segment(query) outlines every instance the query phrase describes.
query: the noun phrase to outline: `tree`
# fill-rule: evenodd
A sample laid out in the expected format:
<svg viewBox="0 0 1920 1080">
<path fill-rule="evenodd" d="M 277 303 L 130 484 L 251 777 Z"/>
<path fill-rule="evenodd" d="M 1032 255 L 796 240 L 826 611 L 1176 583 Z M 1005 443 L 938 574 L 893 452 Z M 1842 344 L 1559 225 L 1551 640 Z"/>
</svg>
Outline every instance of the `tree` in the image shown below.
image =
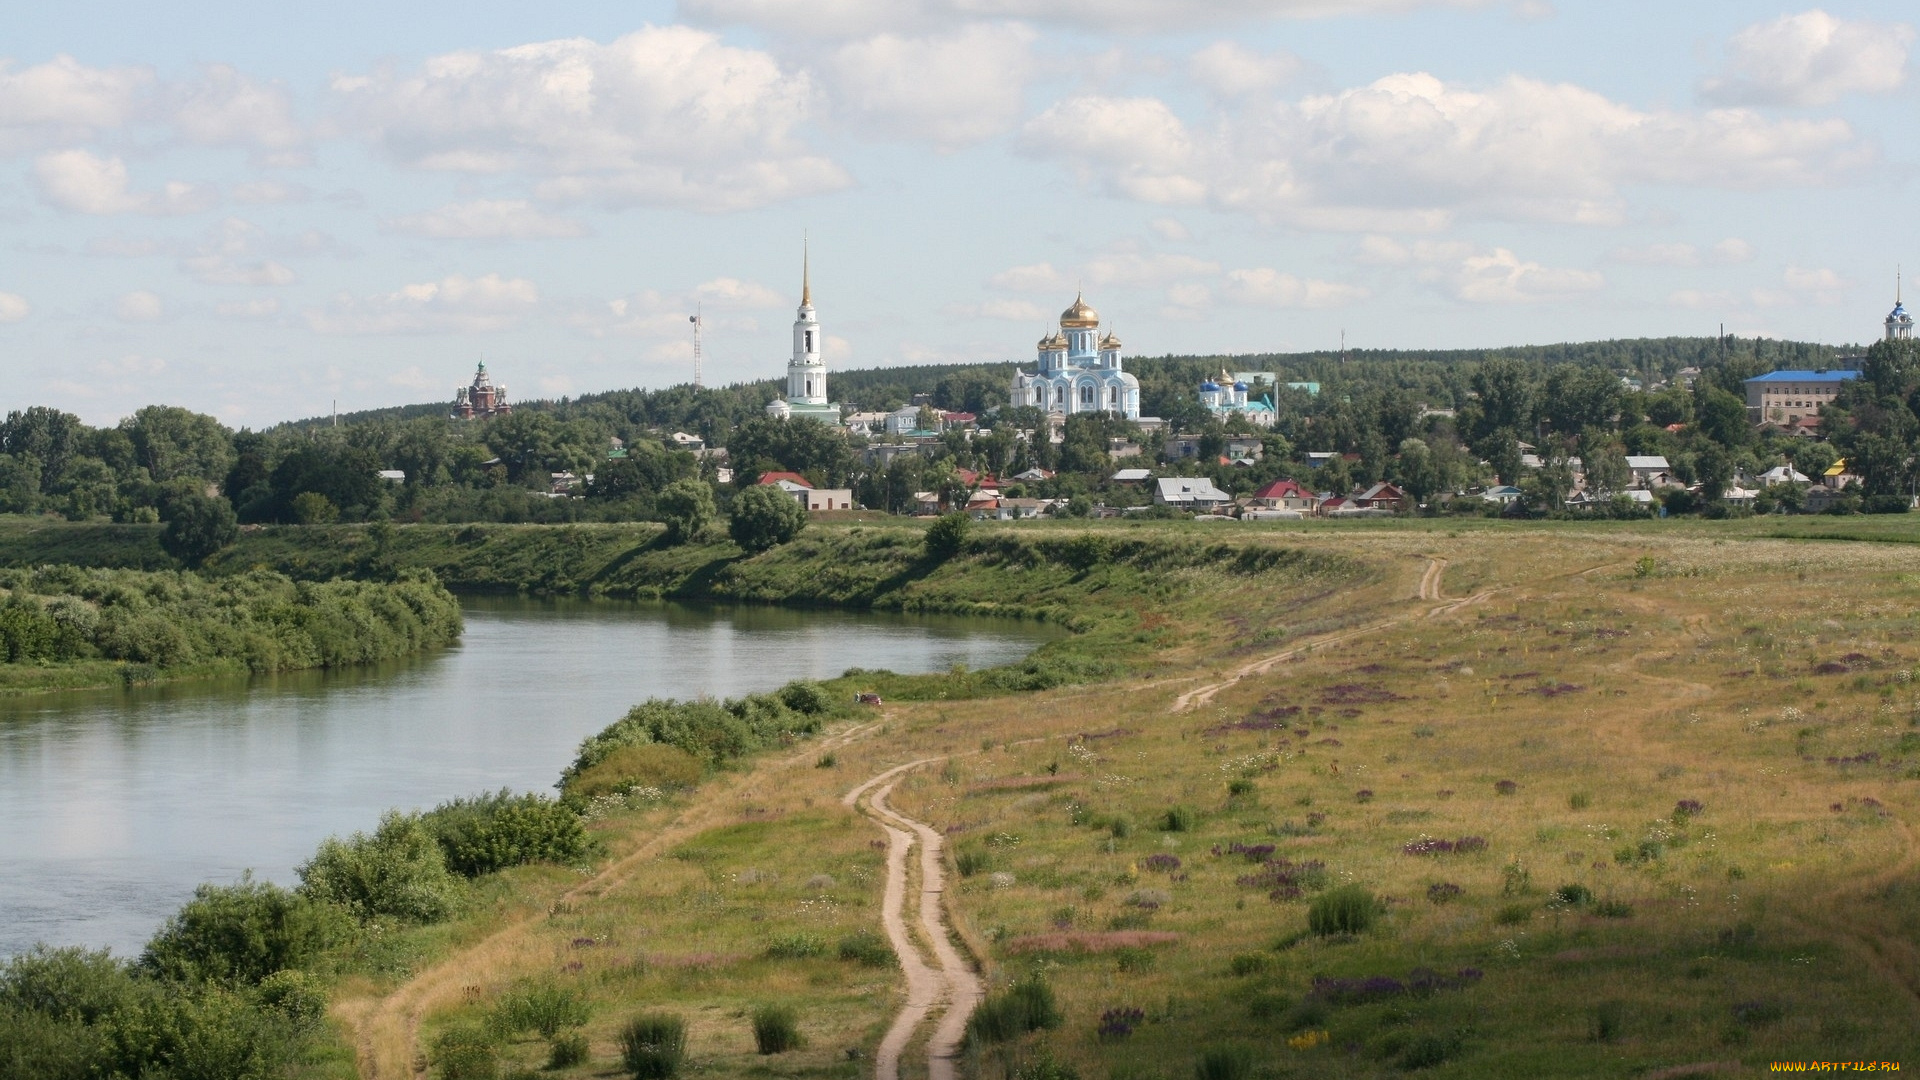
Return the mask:
<svg viewBox="0 0 1920 1080">
<path fill-rule="evenodd" d="M 1696 407 L 1697 425 L 1700 433 L 1725 447 L 1732 448 L 1746 445 L 1751 431 L 1744 400 L 1729 392 L 1715 387 L 1707 387 L 1699 394 Z"/>
<path fill-rule="evenodd" d="M 146 468 L 152 480 L 162 483 L 187 476 L 212 484 L 224 480 L 232 464 L 230 433 L 213 417 L 172 406 L 149 406 L 139 410 L 119 425 L 131 440 L 137 463 Z"/>
<path fill-rule="evenodd" d="M 1496 357 L 1482 364 L 1472 377 L 1472 385 L 1478 396 L 1478 419 L 1472 433 L 1483 439 L 1501 431 L 1517 432 L 1530 430 L 1532 418 L 1532 387 L 1529 370 L 1520 361 L 1504 357 Z"/>
<path fill-rule="evenodd" d="M 845 433 L 840 429 L 809 418 L 778 419 L 762 416 L 747 421 L 734 430 L 727 443 L 736 478 L 750 484 L 766 471 L 788 470 L 804 474 L 830 484 L 842 481 L 850 470 L 852 460 Z"/>
<path fill-rule="evenodd" d="M 1588 491 L 1602 495 L 1610 495 L 1626 490 L 1631 477 L 1620 445 L 1602 434 L 1590 432 L 1582 441 L 1582 456 Z"/>
<path fill-rule="evenodd" d="M 239 534 L 237 518 L 230 502 L 225 498 L 191 494 L 171 501 L 166 516 L 166 526 L 161 538 L 162 546 L 167 552 L 188 565 L 196 566 L 234 542 Z"/>
<path fill-rule="evenodd" d="M 302 525 L 315 525 L 330 524 L 338 519 L 339 513 L 337 506 L 323 494 L 313 491 L 305 491 L 294 497 L 291 502 L 290 513 L 293 522 Z"/>
<path fill-rule="evenodd" d="M 944 561 L 958 555 L 964 547 L 970 527 L 970 519 L 965 511 L 956 511 L 939 517 L 927 530 L 924 539 L 925 548 L 929 558 Z"/>
<path fill-rule="evenodd" d="M 385 915 L 412 922 L 436 922 L 450 915 L 460 895 L 460 882 L 448 869 L 440 843 L 418 816 L 389 810 L 372 836 L 356 833 L 344 840 L 333 836 L 323 842 L 313 858 L 296 869 L 302 881 L 299 892 L 312 899 L 340 905 L 365 922 Z"/>
<path fill-rule="evenodd" d="M 194 898 L 176 912 L 147 945 L 139 965 L 156 976 L 182 982 L 208 981 L 254 984 L 277 972 L 303 966 L 352 933 L 351 922 L 342 911 L 273 884 L 255 881 L 247 874 L 233 886 L 203 884 L 195 890 Z"/>
<path fill-rule="evenodd" d="M 729 535 L 740 547 L 749 552 L 758 553 L 790 541 L 802 531 L 807 523 L 807 512 L 792 495 L 775 485 L 755 485 L 735 496 L 730 510 Z"/>
<path fill-rule="evenodd" d="M 667 527 L 667 539 L 673 543 L 682 543 L 697 536 L 717 515 L 712 487 L 702 480 L 689 478 L 675 481 L 661 491 L 656 501 L 656 510 Z"/>
</svg>

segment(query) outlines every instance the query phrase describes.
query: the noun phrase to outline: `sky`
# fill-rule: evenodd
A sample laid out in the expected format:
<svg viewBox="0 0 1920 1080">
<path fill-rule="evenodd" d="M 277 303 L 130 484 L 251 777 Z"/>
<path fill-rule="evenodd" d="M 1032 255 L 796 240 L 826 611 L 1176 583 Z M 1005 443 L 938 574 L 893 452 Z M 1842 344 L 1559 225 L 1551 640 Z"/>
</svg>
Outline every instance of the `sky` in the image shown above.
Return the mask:
<svg viewBox="0 0 1920 1080">
<path fill-rule="evenodd" d="M 702 312 L 707 384 L 783 376 L 806 236 L 829 367 L 1026 360 L 1080 289 L 1133 355 L 1413 347 L 1453 348 L 1726 331 L 1846 344 L 1877 338 L 1902 260 L 1920 272 L 1914 8 L 1885 0 L 1807 7 L 1697 0 L 682 0 L 675 2 L 260 5 L 77 0 L 31 8 L 11 0 L 0 71 L 0 412 L 42 403 L 107 424 L 146 404 L 186 405 L 237 426 L 452 397 L 482 359 L 515 400 L 687 382 L 694 374 L 690 313 Z"/>
</svg>

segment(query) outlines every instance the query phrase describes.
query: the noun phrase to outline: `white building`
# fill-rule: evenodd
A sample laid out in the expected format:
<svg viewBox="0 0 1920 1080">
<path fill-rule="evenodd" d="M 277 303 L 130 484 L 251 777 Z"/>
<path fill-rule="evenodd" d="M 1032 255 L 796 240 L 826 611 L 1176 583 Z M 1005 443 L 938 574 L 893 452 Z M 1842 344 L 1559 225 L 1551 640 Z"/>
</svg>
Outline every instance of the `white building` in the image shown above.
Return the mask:
<svg viewBox="0 0 1920 1080">
<path fill-rule="evenodd" d="M 821 353 L 822 340 L 819 321 L 811 301 L 809 260 L 803 249 L 803 292 L 793 329 L 792 355 L 788 367 L 788 382 L 786 396 L 770 402 L 765 409 L 769 416 L 778 418 L 803 417 L 836 426 L 841 424 L 840 405 L 829 402 L 827 392 L 827 373 Z"/>
<path fill-rule="evenodd" d="M 1175 477 L 1157 479 L 1153 500 L 1155 504 L 1209 512 L 1225 507 L 1232 502 L 1231 496 L 1216 487 L 1209 478 Z"/>
<path fill-rule="evenodd" d="M 1240 414 L 1255 426 L 1272 427 L 1277 416 L 1271 399 L 1249 400 L 1249 383 L 1243 376 L 1254 373 L 1229 373 L 1223 370 L 1217 378 L 1211 378 L 1201 383 L 1199 389 L 1200 402 L 1214 417 L 1223 420 L 1234 414 Z"/>
<path fill-rule="evenodd" d="M 1036 407 L 1046 412 L 1063 414 L 1107 412 L 1132 420 L 1139 419 L 1139 380 L 1122 370 L 1121 341 L 1110 331 L 1096 342 L 1100 317 L 1079 295 L 1061 317 L 1058 331 L 1038 341 L 1038 373 L 1015 372 L 1011 405 Z"/>
</svg>

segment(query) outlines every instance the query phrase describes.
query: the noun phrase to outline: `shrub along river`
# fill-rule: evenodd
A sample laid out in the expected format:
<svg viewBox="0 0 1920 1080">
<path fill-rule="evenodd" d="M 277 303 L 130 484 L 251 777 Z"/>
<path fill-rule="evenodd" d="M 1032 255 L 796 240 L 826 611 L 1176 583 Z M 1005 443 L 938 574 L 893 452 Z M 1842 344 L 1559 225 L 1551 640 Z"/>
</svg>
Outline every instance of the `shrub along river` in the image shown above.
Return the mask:
<svg viewBox="0 0 1920 1080">
<path fill-rule="evenodd" d="M 386 807 L 427 808 L 451 798 L 502 788 L 549 791 L 580 741 L 647 697 L 727 697 L 772 689 L 792 679 L 833 677 L 851 666 L 911 673 L 992 666 L 1017 660 L 1059 631 L 1045 626 L 1009 621 L 658 604 L 482 598 L 463 601 L 467 628 L 459 645 L 403 661 L 334 672 L 300 672 L 252 679 L 0 698 L 0 958 L 36 944 L 105 946 L 132 955 L 201 881 L 231 882 L 245 871 L 286 885 L 324 836 L 370 829 Z"/>
</svg>

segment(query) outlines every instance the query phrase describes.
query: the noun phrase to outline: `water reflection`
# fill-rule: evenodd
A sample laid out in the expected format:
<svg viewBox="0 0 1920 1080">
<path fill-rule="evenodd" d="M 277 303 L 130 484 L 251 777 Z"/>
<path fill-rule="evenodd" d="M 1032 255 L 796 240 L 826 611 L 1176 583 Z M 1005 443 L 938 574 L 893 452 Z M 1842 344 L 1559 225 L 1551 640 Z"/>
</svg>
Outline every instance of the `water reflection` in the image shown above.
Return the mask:
<svg viewBox="0 0 1920 1080">
<path fill-rule="evenodd" d="M 582 739 L 646 697 L 730 696 L 766 690 L 798 677 L 829 677 L 853 666 L 909 672 L 995 665 L 1021 657 L 1050 633 L 1043 627 L 1016 623 L 750 608 L 486 598 L 466 602 L 467 632 L 459 645 L 424 656 L 366 668 L 0 700 L 0 956 L 41 941 L 133 949 L 204 880 L 230 881 L 246 869 L 282 883 L 325 834 L 368 828 L 388 806 L 419 807 L 493 787 L 546 790 Z"/>
</svg>

